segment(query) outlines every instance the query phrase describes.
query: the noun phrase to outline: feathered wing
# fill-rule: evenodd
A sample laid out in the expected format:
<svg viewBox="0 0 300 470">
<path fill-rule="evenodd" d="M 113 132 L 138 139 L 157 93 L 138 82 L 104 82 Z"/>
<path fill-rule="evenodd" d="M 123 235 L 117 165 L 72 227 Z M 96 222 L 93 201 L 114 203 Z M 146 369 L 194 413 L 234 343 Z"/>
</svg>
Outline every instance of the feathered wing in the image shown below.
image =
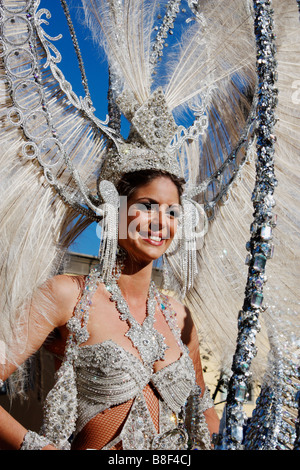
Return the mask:
<svg viewBox="0 0 300 470">
<path fill-rule="evenodd" d="M 95 42 L 106 51 L 109 63 L 112 79 L 112 88 L 117 98 L 123 92 L 128 92 L 132 94 L 132 101 L 135 100 L 140 106 L 149 99 L 151 87 L 151 65 L 150 61 L 151 49 L 151 36 L 155 13 L 157 9 L 157 1 L 138 1 L 125 0 L 121 2 L 113 0 L 108 2 L 104 0 L 82 0 L 86 22 L 91 30 Z"/>
<path fill-rule="evenodd" d="M 264 288 L 264 298 L 266 310 L 262 315 L 261 322 L 262 329 L 256 340 L 258 354 L 253 363 L 254 378 L 261 379 L 265 372 L 271 343 L 271 356 L 280 347 L 284 357 L 297 364 L 299 360 L 299 318 L 297 310 L 299 303 L 299 270 L 297 260 L 299 255 L 299 175 L 297 170 L 299 163 L 299 100 L 297 86 L 297 80 L 299 65 L 299 37 L 300 33 L 298 13 L 296 2 L 289 1 L 284 3 L 273 1 L 277 49 L 278 75 L 277 87 L 279 92 L 276 114 L 279 119 L 274 129 L 277 140 L 275 150 L 275 169 L 278 185 L 275 190 L 276 205 L 274 211 L 278 217 L 277 227 L 273 230 L 274 257 L 268 261 L 266 271 L 268 280 Z M 249 122 L 249 146 L 247 140 L 239 145 L 236 151 L 234 144 L 228 147 L 236 152 L 238 166 L 229 159 L 222 181 L 216 171 L 216 177 L 203 192 L 201 201 L 208 206 L 208 216 L 213 209 L 215 213 L 209 224 L 208 232 L 198 253 L 199 267 L 199 275 L 193 288 L 187 296 L 187 303 L 193 312 L 204 344 L 224 370 L 230 374 L 232 358 L 236 345 L 237 323 L 238 312 L 242 308 L 248 268 L 245 264 L 247 253 L 245 246 L 250 238 L 250 226 L 253 221 L 253 207 L 251 198 L 255 183 L 255 139 L 252 144 L 253 132 Z M 203 146 L 207 155 L 199 165 L 204 168 L 212 160 L 211 168 L 214 173 L 214 165 L 223 168 L 214 157 L 213 147 L 222 146 L 222 142 L 218 143 L 220 135 L 214 134 L 214 138 L 205 145 L 201 143 L 198 148 L 202 153 Z M 197 160 L 196 151 L 191 150 L 192 159 Z"/>
<path fill-rule="evenodd" d="M 42 29 L 43 24 L 50 16 L 46 10 L 38 10 L 39 2 L 16 2 L 4 3 L 1 13 L 3 52 L 1 56 L 1 124 L 0 138 L 1 144 L 0 183 L 1 269 L 1 298 L 0 302 L 1 319 L 0 340 L 8 345 L 17 340 L 27 341 L 23 334 L 18 335 L 18 326 L 27 322 L 29 304 L 37 288 L 58 271 L 65 250 L 76 236 L 93 220 L 102 215 L 96 211 L 99 203 L 96 184 L 102 154 L 107 143 L 115 138 L 106 125 L 94 116 L 90 99 L 77 96 L 59 68 L 60 55 L 52 40 Z M 41 307 L 41 314 L 47 315 L 47 308 Z M 8 355 L 11 350 L 8 346 L 6 350 L 9 360 L 14 360 Z"/>
<path fill-rule="evenodd" d="M 277 225 L 273 231 L 274 257 L 268 260 L 266 271 L 267 281 L 264 287 L 264 308 L 260 320 L 261 330 L 255 339 L 250 330 L 247 337 L 238 338 L 238 313 L 243 305 L 248 267 L 245 263 L 247 252 L 245 245 L 250 238 L 250 227 L 253 220 L 253 206 L 251 199 L 256 179 L 256 143 L 254 138 L 251 109 L 248 123 L 243 122 L 244 130 L 233 145 L 219 132 L 212 132 L 202 141 L 186 150 L 191 162 L 197 163 L 197 151 L 200 158 L 200 168 L 204 170 L 200 178 L 198 200 L 205 204 L 210 221 L 208 231 L 198 252 L 199 274 L 192 289 L 185 299 L 193 314 L 199 331 L 204 356 L 208 353 L 225 375 L 231 376 L 232 358 L 236 349 L 238 339 L 246 347 L 255 344 L 258 354 L 252 362 L 251 374 L 261 384 L 261 392 L 251 420 L 248 424 L 244 442 L 246 449 L 292 449 L 296 438 L 295 422 L 297 413 L 297 395 L 299 376 L 299 270 L 298 260 L 299 256 L 299 137 L 300 125 L 298 81 L 300 25 L 296 2 L 279 2 L 273 0 L 277 52 L 278 74 L 277 88 L 279 92 L 276 113 L 278 120 L 274 130 L 277 141 L 275 147 L 275 173 L 279 183 L 275 190 L 276 205 L 273 209 L 278 218 Z M 224 130 L 228 130 L 225 111 L 216 114 Z M 255 90 L 250 88 L 244 97 L 254 98 L 253 103 L 255 107 Z M 222 149 L 221 156 L 227 155 L 227 165 L 219 159 L 218 147 Z M 215 130 L 214 115 L 208 124 Z M 211 181 L 206 174 L 216 174 Z M 229 152 L 223 145 L 227 141 Z M 235 135 L 229 130 L 228 135 Z"/>
</svg>

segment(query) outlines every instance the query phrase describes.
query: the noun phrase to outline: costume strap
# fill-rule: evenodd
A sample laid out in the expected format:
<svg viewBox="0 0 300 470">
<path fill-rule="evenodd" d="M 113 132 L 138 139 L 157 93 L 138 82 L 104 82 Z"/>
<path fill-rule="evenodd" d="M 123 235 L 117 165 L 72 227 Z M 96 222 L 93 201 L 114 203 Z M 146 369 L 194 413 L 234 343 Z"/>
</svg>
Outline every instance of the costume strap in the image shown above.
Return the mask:
<svg viewBox="0 0 300 470">
<path fill-rule="evenodd" d="M 55 385 L 49 393 L 45 400 L 43 426 L 40 434 L 46 437 L 56 447 L 61 450 L 70 450 L 70 439 L 76 428 L 77 416 L 77 391 L 75 362 L 77 355 L 79 345 L 86 341 L 89 337 L 87 327 L 89 307 L 91 306 L 92 297 L 98 286 L 99 282 L 99 271 L 96 269 L 92 269 L 86 280 L 82 294 L 75 308 L 74 315 L 68 322 L 67 326 L 70 332 L 67 340 L 64 358 L 61 366 L 57 372 Z"/>
<path fill-rule="evenodd" d="M 177 324 L 177 316 L 176 312 L 171 305 L 168 296 L 160 292 L 156 288 L 156 299 L 159 306 L 178 344 L 181 350 L 184 351 L 185 347 L 181 339 L 181 332 Z"/>
<path fill-rule="evenodd" d="M 73 357 L 73 351 L 81 344 L 88 340 L 89 334 L 87 327 L 89 316 L 89 309 L 92 302 L 92 298 L 100 282 L 99 267 L 92 268 L 85 280 L 85 284 L 81 295 L 74 310 L 74 314 L 67 323 L 67 327 L 70 333 L 67 342 L 65 355 L 69 357 Z"/>
</svg>

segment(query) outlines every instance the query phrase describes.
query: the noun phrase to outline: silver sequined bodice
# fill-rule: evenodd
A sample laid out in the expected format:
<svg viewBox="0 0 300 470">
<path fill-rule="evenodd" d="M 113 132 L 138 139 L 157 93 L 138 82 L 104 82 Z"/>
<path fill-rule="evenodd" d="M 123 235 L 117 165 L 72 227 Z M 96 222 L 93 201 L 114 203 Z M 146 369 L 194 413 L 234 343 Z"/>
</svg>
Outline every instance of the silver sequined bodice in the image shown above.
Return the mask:
<svg viewBox="0 0 300 470">
<path fill-rule="evenodd" d="M 78 413 L 77 432 L 79 432 L 88 421 L 100 412 L 114 406 L 135 399 L 120 435 L 114 441 L 105 447 L 109 448 L 121 440 L 124 449 L 149 448 L 152 440 L 157 434 L 145 401 L 142 391 L 147 384 L 151 383 L 159 393 L 159 413 L 160 433 L 172 430 L 177 423 L 173 416 L 179 414 L 195 384 L 195 374 L 192 362 L 185 347 L 179 359 L 160 370 L 154 373 L 148 368 L 136 357 L 111 340 L 99 344 L 83 346 L 79 349 L 76 364 L 76 375 L 78 399 Z"/>
<path fill-rule="evenodd" d="M 110 449 L 120 442 L 124 450 L 160 450 L 164 449 L 181 450 L 186 449 L 188 441 L 192 447 L 210 448 L 210 439 L 203 411 L 213 405 L 208 392 L 200 399 L 200 389 L 196 382 L 194 367 L 187 347 L 181 342 L 181 335 L 175 320 L 176 316 L 167 307 L 163 308 L 165 317 L 181 350 L 179 359 L 156 372 L 153 372 L 153 365 L 141 360 L 112 340 L 108 340 L 98 344 L 82 345 L 90 338 L 87 327 L 89 306 L 93 295 L 98 285 L 97 271 L 90 274 L 85 285 L 84 293 L 76 307 L 74 316 L 67 323 L 70 334 L 67 340 L 65 354 L 61 366 L 57 372 L 55 384 L 45 400 L 43 425 L 41 431 L 58 449 L 70 449 L 70 440 L 79 433 L 88 422 L 98 414 L 115 406 L 132 400 L 131 406 L 120 433 L 114 440 L 106 445 L 103 450 Z M 149 383 L 158 391 L 159 400 L 159 433 L 155 428 L 143 391 Z"/>
</svg>

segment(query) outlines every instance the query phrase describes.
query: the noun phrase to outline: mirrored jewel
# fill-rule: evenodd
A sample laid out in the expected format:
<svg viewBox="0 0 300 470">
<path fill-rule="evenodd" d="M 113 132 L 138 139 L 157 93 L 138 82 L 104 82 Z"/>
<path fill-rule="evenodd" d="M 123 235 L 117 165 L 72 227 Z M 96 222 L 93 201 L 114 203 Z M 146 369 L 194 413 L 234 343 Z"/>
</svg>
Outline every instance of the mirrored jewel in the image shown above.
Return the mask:
<svg viewBox="0 0 300 470">
<path fill-rule="evenodd" d="M 271 226 L 267 225 L 265 225 L 261 228 L 260 235 L 263 240 L 268 240 L 272 239 L 272 230 Z"/>
<path fill-rule="evenodd" d="M 259 292 L 254 292 L 251 297 L 251 306 L 255 308 L 260 308 L 262 306 L 263 298 L 263 294 Z"/>
<path fill-rule="evenodd" d="M 254 260 L 253 269 L 260 272 L 264 271 L 266 264 L 267 259 L 264 255 L 260 254 L 255 254 L 254 256 Z"/>
</svg>

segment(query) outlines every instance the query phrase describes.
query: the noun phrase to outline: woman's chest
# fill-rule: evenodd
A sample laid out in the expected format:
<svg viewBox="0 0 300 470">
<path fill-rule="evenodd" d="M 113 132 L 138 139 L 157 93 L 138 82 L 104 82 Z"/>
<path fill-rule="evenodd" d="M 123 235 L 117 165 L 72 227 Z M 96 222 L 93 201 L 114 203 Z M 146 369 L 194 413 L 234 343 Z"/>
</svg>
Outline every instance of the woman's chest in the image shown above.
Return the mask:
<svg viewBox="0 0 300 470">
<path fill-rule="evenodd" d="M 115 304 L 105 297 L 96 294 L 89 309 L 88 316 L 85 320 L 88 333 L 88 339 L 79 346 L 95 345 L 104 343 L 108 341 L 112 341 L 143 363 L 153 354 L 153 345 L 152 340 L 155 335 L 159 338 L 160 343 L 157 356 L 152 356 L 156 359 L 153 364 L 153 371 L 156 372 L 179 359 L 182 353 L 182 349 L 163 312 L 157 307 L 155 311 L 154 321 L 149 324 L 146 313 L 140 315 L 134 327 L 130 322 L 122 319 L 120 313 L 116 308 Z M 59 329 L 59 335 L 56 335 L 48 349 L 57 354 L 63 356 L 65 345 L 70 333 L 66 324 Z"/>
<path fill-rule="evenodd" d="M 153 361 L 153 370 L 157 371 L 169 364 L 178 360 L 182 353 L 182 349 L 167 320 L 157 306 L 154 321 L 149 323 L 147 316 L 140 315 L 137 321 L 133 322 L 122 320 L 121 316 L 112 302 L 105 310 L 96 304 L 91 308 L 87 327 L 89 333 L 89 337 L 85 345 L 102 343 L 110 340 L 119 345 L 125 350 L 143 362 Z"/>
</svg>

